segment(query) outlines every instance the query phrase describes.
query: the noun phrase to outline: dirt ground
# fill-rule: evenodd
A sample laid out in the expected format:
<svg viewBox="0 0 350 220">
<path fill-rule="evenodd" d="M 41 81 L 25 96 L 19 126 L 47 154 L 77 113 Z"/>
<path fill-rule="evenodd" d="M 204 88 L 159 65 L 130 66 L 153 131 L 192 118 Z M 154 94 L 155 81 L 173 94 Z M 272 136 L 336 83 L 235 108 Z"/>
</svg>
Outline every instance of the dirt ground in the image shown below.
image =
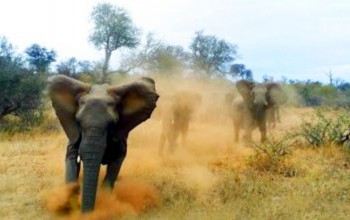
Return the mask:
<svg viewBox="0 0 350 220">
<path fill-rule="evenodd" d="M 69 219 L 112 219 L 116 218 L 129 219 L 335 219 L 350 219 L 350 182 L 349 155 L 338 147 L 328 146 L 315 149 L 299 147 L 292 148 L 292 153 L 288 158 L 288 164 L 293 170 L 292 176 L 260 171 L 248 163 L 254 150 L 242 143 L 233 144 L 233 128 L 228 117 L 223 114 L 207 117 L 205 112 L 199 112 L 191 124 L 186 146 L 179 146 L 175 153 L 162 156 L 158 154 L 158 145 L 161 129 L 161 125 L 157 111 L 151 119 L 137 127 L 130 135 L 128 142 L 128 153 L 115 188 L 113 192 L 99 191 L 96 212 L 83 217 L 79 213 L 79 198 L 71 198 L 76 186 L 64 186 L 64 161 L 66 137 L 53 117 L 51 125 L 32 132 L 13 136 L 0 133 L 0 208 L 0 219 L 54 219 L 58 218 Z M 302 117 L 312 112 L 312 109 L 290 107 L 281 109 L 282 123 L 268 133 L 269 137 L 281 138 L 286 131 L 291 131 L 301 123 Z M 256 130 L 253 136 L 254 140 L 259 140 L 259 134 Z M 101 172 L 102 177 L 105 168 Z"/>
</svg>

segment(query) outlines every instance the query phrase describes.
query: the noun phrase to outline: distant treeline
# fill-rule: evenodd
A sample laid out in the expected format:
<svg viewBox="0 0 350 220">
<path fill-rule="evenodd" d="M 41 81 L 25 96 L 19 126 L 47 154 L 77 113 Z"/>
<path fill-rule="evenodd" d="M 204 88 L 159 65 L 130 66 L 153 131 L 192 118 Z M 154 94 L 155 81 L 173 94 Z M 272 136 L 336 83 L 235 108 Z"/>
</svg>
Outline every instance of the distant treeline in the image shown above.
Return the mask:
<svg viewBox="0 0 350 220">
<path fill-rule="evenodd" d="M 0 129 L 5 128 L 9 124 L 13 125 L 16 121 L 22 129 L 26 129 L 41 122 L 45 111 L 44 98 L 44 92 L 47 76 L 54 74 L 63 74 L 89 83 L 102 83 L 110 81 L 114 77 L 142 74 L 155 75 L 169 78 L 176 77 L 190 77 L 208 80 L 219 79 L 232 83 L 238 79 L 244 79 L 253 80 L 253 72 L 243 64 L 235 62 L 239 53 L 236 45 L 218 38 L 214 35 L 207 35 L 202 31 L 195 32 L 192 41 L 187 49 L 177 45 L 171 45 L 155 38 L 153 33 L 147 33 L 141 42 L 139 29 L 135 27 L 126 11 L 108 3 L 99 3 L 92 11 L 91 16 L 95 26 L 88 40 L 98 49 L 105 51 L 105 58 L 103 62 L 97 62 L 85 60 L 79 60 L 74 57 L 56 62 L 57 54 L 53 49 L 50 50 L 37 44 L 33 44 L 26 49 L 23 54 L 17 52 L 12 44 L 4 37 L 0 37 Z M 281 83 L 293 94 L 289 100 L 299 99 L 293 103 L 304 106 L 349 107 L 350 83 L 339 81 L 326 85 L 319 82 L 285 80 Z M 111 72 L 109 65 L 112 52 L 122 47 L 130 49 L 122 53 L 119 68 Z M 112 21 L 116 30 L 110 30 Z M 114 15 L 110 18 L 100 19 L 108 15 Z M 106 9 L 110 13 L 105 13 Z M 120 37 L 126 38 L 121 40 Z"/>
<path fill-rule="evenodd" d="M 335 108 L 344 107 L 350 107 L 350 83 L 345 81 L 340 81 L 336 83 L 328 84 L 320 83 L 322 82 L 307 80 L 308 81 L 290 80 L 285 84 L 290 87 L 294 88 L 297 93 L 301 98 L 301 105 L 306 106 L 318 106 L 337 107 Z"/>
</svg>

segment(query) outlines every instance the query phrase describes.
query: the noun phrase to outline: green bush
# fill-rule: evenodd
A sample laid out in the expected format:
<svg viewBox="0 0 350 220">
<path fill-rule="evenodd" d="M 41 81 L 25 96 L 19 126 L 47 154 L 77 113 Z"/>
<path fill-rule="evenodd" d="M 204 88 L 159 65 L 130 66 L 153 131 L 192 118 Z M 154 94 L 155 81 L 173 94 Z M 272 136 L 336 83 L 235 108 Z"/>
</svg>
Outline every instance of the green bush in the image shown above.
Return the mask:
<svg viewBox="0 0 350 220">
<path fill-rule="evenodd" d="M 350 115 L 347 110 L 343 110 L 337 111 L 337 115 L 326 114 L 326 109 L 319 109 L 311 115 L 306 119 L 304 119 L 302 123 L 296 132 L 290 134 L 291 136 L 296 137 L 300 137 L 305 140 L 308 146 L 316 147 L 320 147 L 325 146 L 332 144 L 338 144 L 342 138 L 344 131 L 349 128 L 350 124 Z"/>
<path fill-rule="evenodd" d="M 21 56 L 15 54 L 11 44 L 9 44 L 5 38 L 0 38 L 0 115 L 0 130 L 4 131 L 13 130 L 26 130 L 35 125 L 40 123 L 43 119 L 43 113 L 42 96 L 45 85 L 46 78 L 44 75 L 35 73 L 31 70 L 26 68 L 26 65 Z"/>
</svg>

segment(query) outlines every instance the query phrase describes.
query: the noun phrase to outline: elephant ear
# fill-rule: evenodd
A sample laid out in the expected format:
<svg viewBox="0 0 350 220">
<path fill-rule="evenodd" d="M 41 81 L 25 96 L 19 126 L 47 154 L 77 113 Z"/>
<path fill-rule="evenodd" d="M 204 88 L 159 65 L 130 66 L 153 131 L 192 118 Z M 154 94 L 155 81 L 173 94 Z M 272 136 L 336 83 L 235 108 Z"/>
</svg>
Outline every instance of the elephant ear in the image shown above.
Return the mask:
<svg viewBox="0 0 350 220">
<path fill-rule="evenodd" d="M 266 84 L 267 90 L 267 100 L 270 106 L 271 105 L 280 105 L 286 102 L 287 98 L 286 94 L 285 93 L 280 85 L 281 84 L 275 83 L 268 83 Z"/>
<path fill-rule="evenodd" d="M 251 103 L 253 98 L 252 95 L 252 90 L 254 86 L 254 82 L 247 80 L 240 80 L 236 82 L 236 87 L 238 91 L 241 95 L 246 103 Z"/>
<path fill-rule="evenodd" d="M 74 143 L 78 140 L 79 136 L 79 129 L 75 119 L 75 115 L 77 111 L 78 107 L 78 98 L 82 95 L 88 93 L 92 85 L 87 84 L 71 78 L 64 75 L 57 75 L 49 78 L 48 83 L 47 89 L 52 102 L 52 105 L 59 120 L 68 138 L 70 143 Z"/>
<path fill-rule="evenodd" d="M 156 94 L 155 83 L 153 79 L 146 77 L 144 77 L 139 80 L 135 82 L 128 84 L 120 86 L 112 87 L 108 89 L 108 93 L 115 97 L 119 103 L 117 105 L 117 111 L 119 115 L 119 119 L 117 123 L 113 128 L 114 138 L 119 139 L 126 136 L 131 130 L 144 121 L 148 119 L 151 115 L 156 106 L 156 103 L 160 95 Z"/>
</svg>

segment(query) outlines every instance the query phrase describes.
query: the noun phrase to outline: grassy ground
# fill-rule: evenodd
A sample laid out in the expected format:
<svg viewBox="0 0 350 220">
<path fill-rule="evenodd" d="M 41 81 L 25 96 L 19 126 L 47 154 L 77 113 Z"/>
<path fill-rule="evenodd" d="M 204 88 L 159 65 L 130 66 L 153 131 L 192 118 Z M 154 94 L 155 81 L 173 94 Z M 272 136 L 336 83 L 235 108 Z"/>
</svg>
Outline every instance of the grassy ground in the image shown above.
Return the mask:
<svg viewBox="0 0 350 220">
<path fill-rule="evenodd" d="M 274 172 L 262 171 L 258 166 L 261 161 L 252 159 L 253 149 L 241 144 L 232 144 L 232 127 L 228 120 L 223 119 L 218 123 L 196 121 L 191 127 L 187 146 L 181 146 L 174 155 L 162 157 L 158 156 L 158 142 L 160 131 L 160 122 L 154 118 L 135 129 L 129 139 L 129 151 L 121 172 L 120 178 L 113 193 L 99 192 L 98 211 L 89 217 L 93 219 L 111 219 L 116 216 L 126 219 L 271 219 L 350 219 L 350 163 L 348 153 L 335 146 L 325 146 L 315 149 L 294 145 L 292 153 L 285 158 L 281 164 L 276 164 L 284 171 L 292 170 L 292 172 Z M 79 218 L 76 204 L 70 204 L 73 210 L 71 215 L 59 215 L 51 211 L 61 203 L 67 202 L 68 192 L 64 186 L 64 159 L 66 139 L 62 131 L 49 131 L 44 129 L 32 133 L 13 136 L 0 134 L 0 196 L 0 219 L 40 219 L 65 218 Z M 313 110 L 292 108 L 287 110 L 283 109 L 283 122 L 268 135 L 280 138 L 284 131 L 290 131 L 301 122 L 300 116 Z M 258 140 L 258 131 L 253 137 Z"/>
</svg>

